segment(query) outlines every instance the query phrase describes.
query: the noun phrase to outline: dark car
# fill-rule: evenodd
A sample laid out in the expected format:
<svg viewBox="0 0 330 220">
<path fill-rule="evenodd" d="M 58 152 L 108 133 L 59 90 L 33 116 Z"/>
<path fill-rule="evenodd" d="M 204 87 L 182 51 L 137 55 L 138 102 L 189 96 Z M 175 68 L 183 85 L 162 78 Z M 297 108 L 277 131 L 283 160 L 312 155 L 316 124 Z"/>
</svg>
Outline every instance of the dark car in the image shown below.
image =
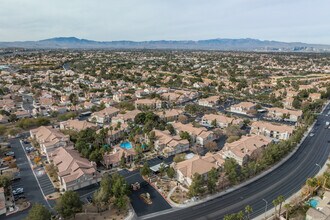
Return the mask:
<svg viewBox="0 0 330 220">
<path fill-rule="evenodd" d="M 15 195 L 14 198 L 15 202 L 16 201 L 20 199 L 24 199 L 27 197 L 25 195 L 21 194 L 19 195 Z"/>
<path fill-rule="evenodd" d="M 92 196 L 89 196 L 86 198 L 89 203 L 92 203 Z"/>
</svg>

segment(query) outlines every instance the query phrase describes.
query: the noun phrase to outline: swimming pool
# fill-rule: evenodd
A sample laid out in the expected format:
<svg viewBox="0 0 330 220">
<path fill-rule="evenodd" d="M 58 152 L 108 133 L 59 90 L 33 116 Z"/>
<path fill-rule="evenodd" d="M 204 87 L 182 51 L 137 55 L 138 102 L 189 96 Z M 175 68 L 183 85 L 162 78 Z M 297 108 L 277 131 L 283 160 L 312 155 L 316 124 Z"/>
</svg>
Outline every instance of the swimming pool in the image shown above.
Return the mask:
<svg viewBox="0 0 330 220">
<path fill-rule="evenodd" d="M 121 148 L 127 149 L 131 149 L 132 148 L 132 144 L 130 142 L 126 141 L 127 142 L 122 142 L 120 145 Z"/>
<path fill-rule="evenodd" d="M 311 207 L 316 208 L 318 205 L 319 201 L 316 199 L 310 199 L 309 202 L 308 202 Z"/>
</svg>

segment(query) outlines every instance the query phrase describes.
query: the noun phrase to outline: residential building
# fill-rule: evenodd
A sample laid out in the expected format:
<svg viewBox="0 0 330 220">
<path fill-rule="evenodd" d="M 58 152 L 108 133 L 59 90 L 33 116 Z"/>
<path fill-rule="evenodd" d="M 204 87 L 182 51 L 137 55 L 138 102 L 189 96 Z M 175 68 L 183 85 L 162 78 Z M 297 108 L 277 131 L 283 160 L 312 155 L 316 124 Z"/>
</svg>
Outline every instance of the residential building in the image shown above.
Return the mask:
<svg viewBox="0 0 330 220">
<path fill-rule="evenodd" d="M 177 122 L 172 124 L 174 128 L 178 134 L 181 132 L 188 132 L 188 133 L 192 139 L 191 141 L 202 146 L 203 146 L 207 143 L 214 140 L 215 139 L 215 135 L 210 131 L 203 127 L 195 127 L 191 124 L 182 124 L 181 122 Z"/>
<path fill-rule="evenodd" d="M 311 101 L 315 101 L 321 99 L 321 93 L 311 93 L 309 94 L 309 98 Z"/>
<path fill-rule="evenodd" d="M 133 162 L 134 161 L 134 157 L 136 154 L 135 150 L 133 148 L 129 149 L 125 149 L 120 147 L 118 145 L 114 147 L 112 151 L 108 152 L 103 155 L 103 160 L 102 162 L 104 166 L 108 169 L 114 168 L 120 166 L 121 158 L 124 158 L 124 162 L 125 164 L 129 164 Z"/>
<path fill-rule="evenodd" d="M 119 111 L 120 110 L 114 107 L 109 107 L 100 111 L 92 113 L 92 114 L 89 120 L 96 123 L 101 124 L 103 124 L 111 122 L 112 117 L 118 115 Z"/>
<path fill-rule="evenodd" d="M 201 124 L 204 126 L 211 127 L 215 126 L 213 124 L 215 123 L 217 128 L 218 127 L 221 128 L 225 128 L 232 124 L 237 125 L 244 123 L 242 119 L 236 119 L 232 117 L 229 117 L 225 115 L 209 114 L 205 114 L 202 118 Z"/>
<path fill-rule="evenodd" d="M 178 163 L 174 163 L 173 167 L 176 172 L 176 180 L 185 185 L 190 186 L 192 182 L 193 177 L 196 173 L 202 176 L 204 178 L 203 179 L 207 180 L 208 174 L 211 170 L 213 168 L 220 170 L 224 163 L 224 159 L 222 157 L 219 153 L 208 153 L 204 156 L 196 155 L 193 157 L 187 160 Z"/>
<path fill-rule="evenodd" d="M 123 113 L 119 113 L 116 117 L 115 115 L 112 119 L 112 122 L 115 123 L 121 122 L 122 123 L 133 122 L 135 118 L 136 115 L 140 113 L 141 113 L 141 111 L 136 109 L 137 110 L 128 111 L 122 114 Z"/>
<path fill-rule="evenodd" d="M 189 150 L 189 141 L 185 139 L 180 138 L 180 136 L 176 135 L 172 135 L 167 131 L 153 130 L 155 133 L 155 139 L 154 143 L 155 149 L 162 153 L 163 155 L 167 157 L 173 155 L 184 152 L 188 150 Z"/>
<path fill-rule="evenodd" d="M 57 148 L 60 147 L 66 147 L 69 145 L 70 141 L 69 136 L 64 134 L 58 130 L 53 128 L 50 126 L 41 126 L 41 127 L 34 129 L 30 130 L 30 136 L 37 141 L 40 146 L 40 149 L 42 154 L 47 156 L 48 162 L 49 160 L 49 154 Z"/>
<path fill-rule="evenodd" d="M 156 114 L 162 119 L 166 122 L 170 122 L 177 121 L 180 114 L 184 111 L 176 109 L 172 109 L 170 110 L 165 110 L 161 112 L 157 112 Z"/>
<path fill-rule="evenodd" d="M 51 162 L 57 167 L 58 171 L 58 176 L 62 189 L 66 191 L 71 190 L 76 190 L 96 183 L 101 180 L 101 176 L 97 170 L 96 171 L 96 166 L 95 162 L 91 162 L 85 158 L 81 157 L 78 151 L 71 149 L 60 147 L 51 153 Z"/>
<path fill-rule="evenodd" d="M 141 109 L 145 108 L 152 109 L 158 109 L 162 108 L 163 104 L 164 103 L 160 100 L 154 99 L 139 99 L 135 101 L 135 105 L 136 109 Z"/>
<path fill-rule="evenodd" d="M 302 115 L 302 111 L 300 110 L 293 110 L 285 109 L 274 107 L 270 108 L 267 108 L 268 111 L 267 116 L 268 117 L 272 119 L 279 120 L 283 120 L 281 119 L 288 121 L 297 122 Z"/>
<path fill-rule="evenodd" d="M 292 134 L 294 130 L 294 127 L 292 126 L 286 125 L 282 125 L 268 122 L 262 121 L 256 121 L 252 123 L 250 133 L 253 134 L 264 135 L 264 136 L 279 140 L 287 140 Z"/>
<path fill-rule="evenodd" d="M 79 131 L 84 130 L 88 128 L 96 128 L 96 125 L 92 123 L 86 121 L 82 121 L 75 119 L 71 119 L 66 121 L 60 122 L 60 129 L 65 130 L 72 130 Z"/>
<path fill-rule="evenodd" d="M 219 101 L 219 96 L 210 96 L 210 97 L 202 99 L 199 99 L 198 102 L 199 105 L 207 107 L 216 107 L 218 105 Z"/>
<path fill-rule="evenodd" d="M 243 136 L 238 140 L 231 143 L 226 143 L 221 151 L 223 158 L 232 158 L 236 160 L 238 164 L 242 165 L 246 163 L 250 158 L 253 158 L 257 156 L 260 151 L 264 148 L 270 143 L 273 141 L 269 138 L 261 135 L 249 135 L 247 136 Z"/>
<path fill-rule="evenodd" d="M 242 102 L 231 106 L 230 109 L 230 111 L 235 113 L 248 115 L 256 109 L 256 104 L 255 104 L 251 102 Z"/>
</svg>

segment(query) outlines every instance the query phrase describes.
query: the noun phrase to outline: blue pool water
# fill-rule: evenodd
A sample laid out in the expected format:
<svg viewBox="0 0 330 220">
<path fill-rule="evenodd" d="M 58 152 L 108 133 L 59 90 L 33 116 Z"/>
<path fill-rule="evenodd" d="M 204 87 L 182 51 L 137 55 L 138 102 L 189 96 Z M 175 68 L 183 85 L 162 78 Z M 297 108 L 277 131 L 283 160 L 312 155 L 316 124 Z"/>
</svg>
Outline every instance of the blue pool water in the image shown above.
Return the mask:
<svg viewBox="0 0 330 220">
<path fill-rule="evenodd" d="M 127 149 L 131 149 L 132 148 L 132 144 L 131 143 L 127 141 L 128 142 L 122 142 L 120 145 L 121 148 Z"/>
<path fill-rule="evenodd" d="M 314 208 L 316 208 L 318 205 L 319 201 L 315 199 L 311 199 L 310 201 L 309 199 L 309 205 Z"/>
</svg>

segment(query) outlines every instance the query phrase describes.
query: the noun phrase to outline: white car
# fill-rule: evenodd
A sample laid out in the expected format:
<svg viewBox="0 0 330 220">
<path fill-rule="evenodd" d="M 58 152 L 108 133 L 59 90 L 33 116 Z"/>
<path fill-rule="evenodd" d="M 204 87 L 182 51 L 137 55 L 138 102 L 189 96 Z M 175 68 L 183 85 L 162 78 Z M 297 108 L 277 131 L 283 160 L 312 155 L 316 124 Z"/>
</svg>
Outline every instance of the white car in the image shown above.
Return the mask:
<svg viewBox="0 0 330 220">
<path fill-rule="evenodd" d="M 18 188 L 12 191 L 13 195 L 18 195 L 24 193 L 24 189 L 22 188 Z"/>
<path fill-rule="evenodd" d="M 315 134 L 314 133 L 310 133 L 310 137 L 313 137 Z"/>
</svg>

